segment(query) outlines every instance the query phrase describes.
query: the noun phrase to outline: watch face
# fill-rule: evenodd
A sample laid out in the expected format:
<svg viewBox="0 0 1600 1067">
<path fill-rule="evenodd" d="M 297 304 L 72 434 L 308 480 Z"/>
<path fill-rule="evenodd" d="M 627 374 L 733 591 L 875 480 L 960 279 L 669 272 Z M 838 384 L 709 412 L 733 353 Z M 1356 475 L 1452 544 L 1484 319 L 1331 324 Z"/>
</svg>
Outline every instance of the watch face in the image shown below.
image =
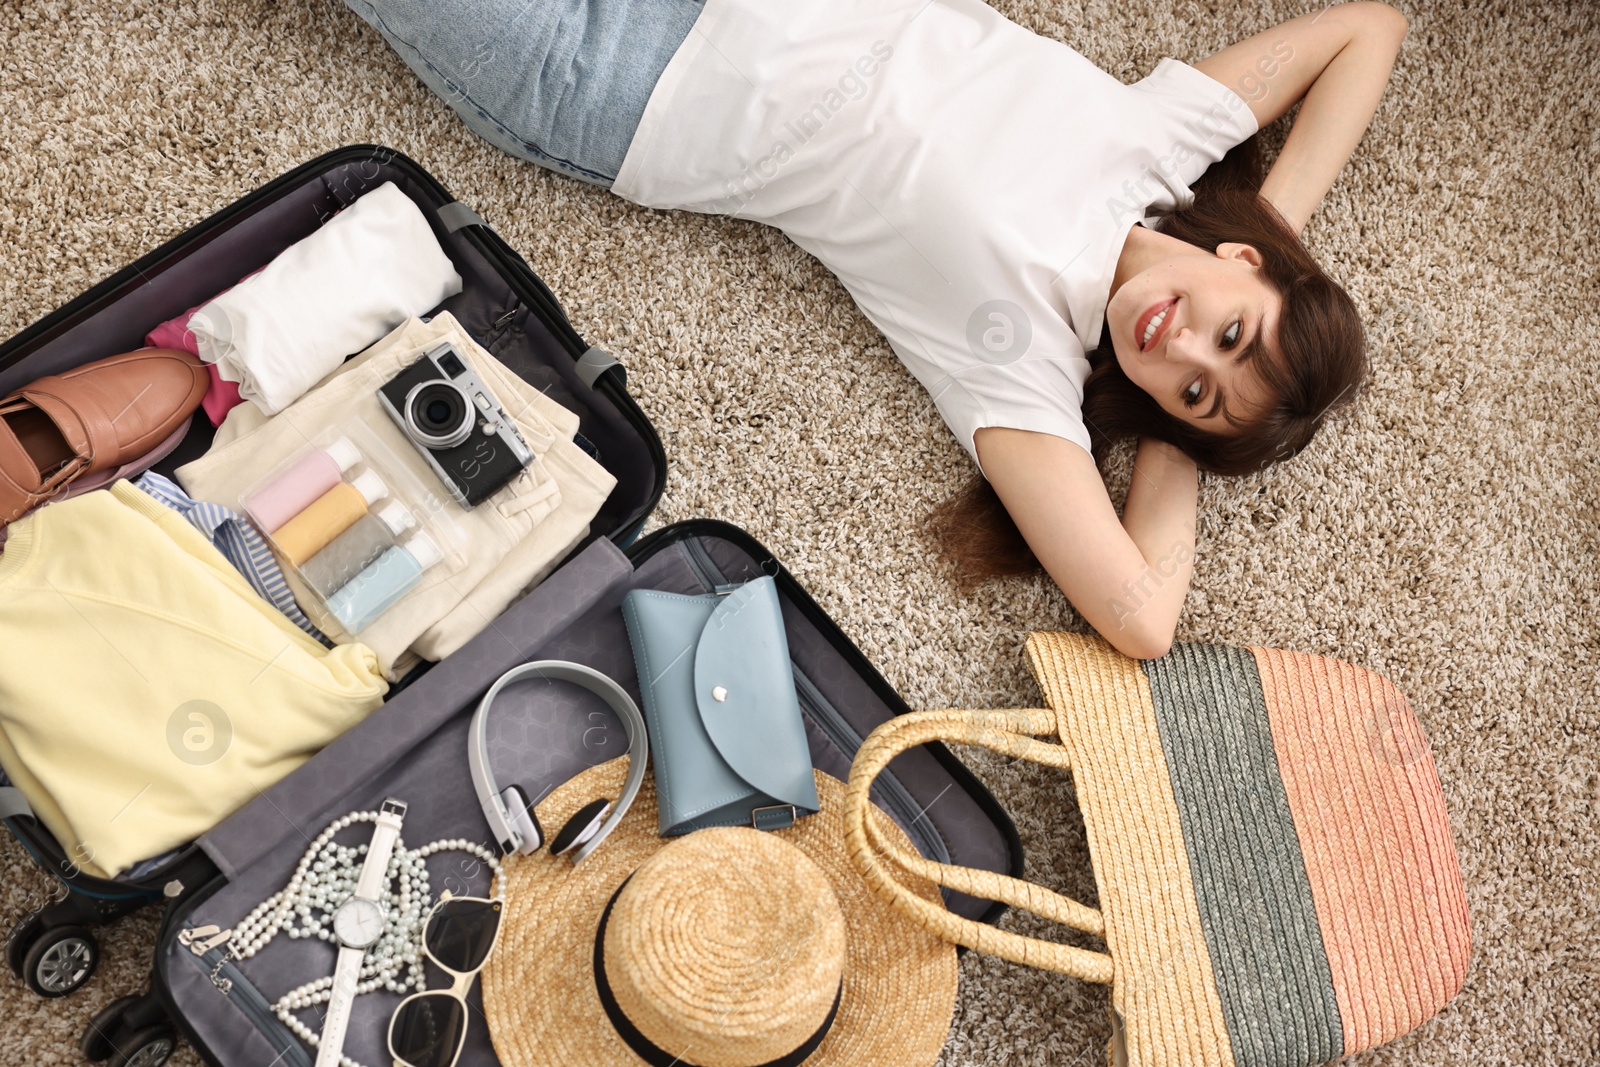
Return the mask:
<svg viewBox="0 0 1600 1067">
<path fill-rule="evenodd" d="M 333 917 L 334 932 L 344 945 L 357 948 L 366 948 L 376 942 L 383 932 L 384 916 L 380 907 L 373 901 L 353 896 L 336 910 Z"/>
</svg>

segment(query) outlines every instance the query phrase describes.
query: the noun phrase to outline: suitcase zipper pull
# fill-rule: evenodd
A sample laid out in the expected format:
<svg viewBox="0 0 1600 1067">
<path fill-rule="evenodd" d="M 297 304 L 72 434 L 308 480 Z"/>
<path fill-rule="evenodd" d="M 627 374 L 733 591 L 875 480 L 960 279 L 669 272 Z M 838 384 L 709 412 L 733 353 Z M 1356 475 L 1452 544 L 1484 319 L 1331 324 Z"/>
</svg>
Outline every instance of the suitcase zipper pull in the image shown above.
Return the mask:
<svg viewBox="0 0 1600 1067">
<path fill-rule="evenodd" d="M 233 936 L 232 929 L 223 929 L 215 925 L 207 925 L 201 927 L 186 929 L 177 936 L 180 943 L 188 947 L 196 956 L 202 956 L 211 950 L 224 944 Z"/>
<path fill-rule="evenodd" d="M 178 935 L 178 940 L 197 956 L 202 956 L 228 942 L 233 936 L 233 929 L 223 929 L 211 923 L 205 926 L 183 929 Z M 214 987 L 224 995 L 230 995 L 233 984 L 231 980 L 221 975 L 229 954 L 222 953 L 207 976 Z M 228 945 L 230 953 L 234 946 Z"/>
<path fill-rule="evenodd" d="M 187 928 L 181 931 L 178 936 L 179 942 L 186 946 L 191 946 L 195 938 L 213 935 L 221 929 L 213 924 L 195 928 Z M 203 954 L 199 952 L 195 954 Z"/>
</svg>

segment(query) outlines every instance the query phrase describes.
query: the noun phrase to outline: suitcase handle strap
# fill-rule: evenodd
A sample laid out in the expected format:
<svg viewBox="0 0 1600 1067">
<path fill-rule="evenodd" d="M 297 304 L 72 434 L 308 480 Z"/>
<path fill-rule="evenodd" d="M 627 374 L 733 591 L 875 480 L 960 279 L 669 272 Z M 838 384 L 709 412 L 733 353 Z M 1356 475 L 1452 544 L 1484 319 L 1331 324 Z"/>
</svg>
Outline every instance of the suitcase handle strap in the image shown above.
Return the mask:
<svg viewBox="0 0 1600 1067">
<path fill-rule="evenodd" d="M 1019 963 L 1071 975 L 1090 982 L 1111 983 L 1113 976 L 1112 960 L 1107 954 L 1020 935 L 960 916 L 909 891 L 899 880 L 908 874 L 975 897 L 1002 902 L 1079 931 L 1104 937 L 1104 921 L 1100 911 L 1033 883 L 991 871 L 937 863 L 890 839 L 868 817 L 871 784 L 893 758 L 916 746 L 937 740 L 976 746 L 1070 771 L 1069 755 L 1061 744 L 1039 740 L 1035 735 L 1056 734 L 1057 714 L 1047 708 L 1009 711 L 936 710 L 903 714 L 879 726 L 863 743 L 852 764 L 846 793 L 845 828 L 848 853 L 869 884 L 904 918 L 951 942 Z"/>
<path fill-rule="evenodd" d="M 0 819 L 7 819 L 24 816 L 35 817 L 33 810 L 21 790 L 13 786 L 0 786 Z"/>
</svg>

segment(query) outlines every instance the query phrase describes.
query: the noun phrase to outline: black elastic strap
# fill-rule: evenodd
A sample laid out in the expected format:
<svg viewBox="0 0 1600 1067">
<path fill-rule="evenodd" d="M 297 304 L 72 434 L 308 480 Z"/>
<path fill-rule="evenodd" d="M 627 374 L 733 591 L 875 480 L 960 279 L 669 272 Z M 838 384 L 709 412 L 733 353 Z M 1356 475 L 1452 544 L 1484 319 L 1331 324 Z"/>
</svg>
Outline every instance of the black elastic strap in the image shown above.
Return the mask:
<svg viewBox="0 0 1600 1067">
<path fill-rule="evenodd" d="M 653 1067 L 697 1067 L 691 1061 L 660 1049 L 634 1027 L 615 999 L 606 977 L 603 958 L 604 935 L 612 909 L 622 889 L 621 885 L 606 904 L 596 932 L 593 964 L 598 994 L 607 1015 L 617 1033 L 633 1052 Z M 820 1045 L 830 1030 L 837 1016 L 842 997 L 842 979 L 829 1014 L 816 1032 L 791 1053 L 762 1065 L 759 1067 L 799 1067 Z"/>
</svg>

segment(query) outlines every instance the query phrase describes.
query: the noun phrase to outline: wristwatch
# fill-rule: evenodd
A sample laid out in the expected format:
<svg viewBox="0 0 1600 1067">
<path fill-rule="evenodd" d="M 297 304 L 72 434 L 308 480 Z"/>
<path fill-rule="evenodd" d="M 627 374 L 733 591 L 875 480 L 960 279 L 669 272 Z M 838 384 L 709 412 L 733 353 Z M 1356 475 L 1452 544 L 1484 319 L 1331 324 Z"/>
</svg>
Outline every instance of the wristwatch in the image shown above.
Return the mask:
<svg viewBox="0 0 1600 1067">
<path fill-rule="evenodd" d="M 341 1058 L 345 1034 L 359 979 L 360 969 L 366 952 L 382 935 L 386 917 L 380 899 L 386 887 L 388 865 L 408 806 L 405 802 L 388 797 L 382 804 L 354 894 L 337 908 L 333 915 L 333 930 L 340 945 L 330 997 L 318 1045 L 315 1067 L 337 1067 Z"/>
</svg>

